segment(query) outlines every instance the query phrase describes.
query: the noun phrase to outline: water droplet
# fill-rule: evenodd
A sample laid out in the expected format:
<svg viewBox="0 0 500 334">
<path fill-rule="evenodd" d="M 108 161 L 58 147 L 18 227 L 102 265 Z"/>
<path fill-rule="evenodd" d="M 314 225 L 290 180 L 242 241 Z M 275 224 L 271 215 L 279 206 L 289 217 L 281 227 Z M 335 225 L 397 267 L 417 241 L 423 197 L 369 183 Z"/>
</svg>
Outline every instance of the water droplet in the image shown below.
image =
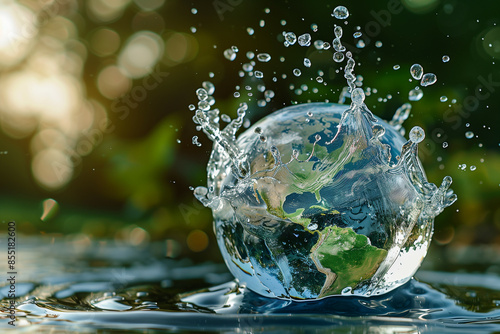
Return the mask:
<svg viewBox="0 0 500 334">
<path fill-rule="evenodd" d="M 232 61 L 236 59 L 236 52 L 233 51 L 235 50 L 230 49 L 226 49 L 223 53 L 224 57 L 229 60 Z"/>
<path fill-rule="evenodd" d="M 343 34 L 343 30 L 341 26 L 335 25 L 334 29 L 334 33 L 335 37 L 339 39 L 341 38 Z"/>
<path fill-rule="evenodd" d="M 236 98 L 240 97 L 240 93 L 238 92 L 234 92 L 233 96 Z"/>
<path fill-rule="evenodd" d="M 344 54 L 341 52 L 335 52 L 333 56 L 333 60 L 338 63 L 342 62 L 344 59 Z"/>
<path fill-rule="evenodd" d="M 196 27 L 192 27 L 194 26 L 190 27 L 190 31 L 193 33 L 196 33 L 197 30 Z"/>
<path fill-rule="evenodd" d="M 210 103 L 208 101 L 204 100 L 198 102 L 198 108 L 204 111 L 208 111 L 210 108 Z"/>
<path fill-rule="evenodd" d="M 208 193 L 209 192 L 207 188 L 202 186 L 199 186 L 195 188 L 193 192 L 194 192 L 194 194 L 197 198 L 200 197 L 205 197 Z M 193 141 L 195 137 L 197 139 L 196 135 L 193 139 Z"/>
<path fill-rule="evenodd" d="M 474 137 L 474 133 L 472 131 L 468 131 L 465 133 L 465 137 L 468 139 L 470 139 Z"/>
<path fill-rule="evenodd" d="M 310 46 L 311 42 L 311 35 L 309 33 L 305 33 L 305 34 L 299 36 L 298 38 L 298 42 L 300 46 Z"/>
<path fill-rule="evenodd" d="M 202 81 L 202 86 L 206 91 L 208 95 L 213 95 L 213 94 L 215 90 L 215 86 L 212 82 L 208 81 L 204 81 L 203 83 Z"/>
<path fill-rule="evenodd" d="M 253 66 L 249 63 L 246 63 L 242 65 L 242 67 L 245 72 L 249 72 L 253 70 Z"/>
<path fill-rule="evenodd" d="M 412 101 L 419 101 L 423 96 L 423 91 L 419 89 L 414 89 L 409 92 L 409 100 Z"/>
<path fill-rule="evenodd" d="M 378 48 L 382 47 L 383 43 L 380 41 L 376 41 L 375 46 Z"/>
<path fill-rule="evenodd" d="M 445 63 L 449 62 L 450 58 L 449 56 L 445 55 L 442 57 L 442 61 Z"/>
<path fill-rule="evenodd" d="M 471 165 L 470 167 L 470 171 L 475 171 L 476 170 L 476 166 L 475 165 Z"/>
<path fill-rule="evenodd" d="M 259 71 L 255 71 L 254 73 L 256 78 L 263 78 L 263 72 Z"/>
<path fill-rule="evenodd" d="M 43 222 L 52 218 L 56 215 L 58 211 L 59 205 L 54 199 L 50 198 L 46 199 L 42 202 L 43 210 L 42 214 L 40 218 Z"/>
<path fill-rule="evenodd" d="M 315 32 L 319 31 L 318 30 L 318 25 L 314 23 L 312 24 L 311 25 L 311 29 Z"/>
<path fill-rule="evenodd" d="M 423 129 L 421 127 L 417 126 L 416 126 L 412 128 L 409 134 L 409 137 L 412 142 L 417 144 L 421 142 L 422 142 L 425 137 L 425 133 Z"/>
<path fill-rule="evenodd" d="M 317 82 L 319 83 L 323 83 L 323 78 L 320 76 L 319 75 L 316 79 Z"/>
<path fill-rule="evenodd" d="M 357 88 L 353 90 L 351 94 L 351 98 L 352 102 L 358 106 L 361 106 L 363 103 L 365 99 L 365 95 L 363 89 L 361 88 Z"/>
<path fill-rule="evenodd" d="M 272 99 L 275 95 L 274 91 L 272 90 L 266 90 L 264 93 L 265 98 L 268 99 Z"/>
<path fill-rule="evenodd" d="M 425 76 L 424 74 L 420 83 L 422 87 L 425 87 L 434 84 L 436 81 L 437 83 L 437 78 L 435 74 L 431 73 L 426 73 Z"/>
<path fill-rule="evenodd" d="M 206 101 L 211 105 L 209 106 L 213 106 L 215 103 L 215 98 L 213 96 L 209 96 Z"/>
<path fill-rule="evenodd" d="M 244 103 L 240 103 L 238 110 L 237 108 L 237 113 L 239 116 L 243 115 L 243 117 L 245 113 L 248 109 L 248 107 L 247 103 L 243 102 Z"/>
<path fill-rule="evenodd" d="M 304 66 L 309 67 L 311 67 L 311 63 L 310 59 L 306 58 L 304 58 Z"/>
<path fill-rule="evenodd" d="M 358 38 L 362 36 L 362 33 L 358 31 L 354 33 L 353 36 L 354 38 Z"/>
<path fill-rule="evenodd" d="M 419 64 L 415 64 L 411 66 L 410 71 L 411 75 L 414 79 L 419 80 L 422 78 L 423 74 L 423 67 Z"/>
<path fill-rule="evenodd" d="M 365 47 L 365 42 L 362 40 L 358 40 L 357 44 L 356 45 L 357 48 L 361 48 L 360 49 Z"/>
<path fill-rule="evenodd" d="M 445 96 L 441 96 L 440 99 L 441 102 L 445 102 L 448 101 L 448 98 Z"/>
<path fill-rule="evenodd" d="M 230 115 L 229 117 L 227 114 L 222 114 L 220 117 L 222 121 L 227 122 L 225 123 L 230 123 L 231 121 Z"/>
<path fill-rule="evenodd" d="M 297 40 L 296 35 L 292 32 L 288 32 L 284 34 L 285 40 L 287 42 L 291 45 L 295 44 Z"/>
<path fill-rule="evenodd" d="M 203 145 L 202 144 L 198 142 L 198 136 L 193 136 L 192 139 L 192 144 L 193 144 L 199 147 Z"/>
<path fill-rule="evenodd" d="M 209 77 L 212 78 L 216 75 L 212 72 L 209 72 Z"/>
<path fill-rule="evenodd" d="M 394 65 L 393 68 L 395 70 L 399 70 L 400 69 L 400 65 Z"/>
<path fill-rule="evenodd" d="M 333 46 L 336 51 L 342 52 L 346 50 L 346 49 L 342 44 L 339 38 L 335 38 L 332 43 Z"/>
<path fill-rule="evenodd" d="M 344 6 L 337 6 L 334 10 L 332 16 L 333 16 L 338 19 L 345 19 L 349 17 L 349 13 L 348 9 Z"/>
<path fill-rule="evenodd" d="M 191 11 L 192 14 L 197 14 L 198 12 L 199 11 L 195 8 L 192 8 Z"/>
<path fill-rule="evenodd" d="M 467 167 L 467 165 L 465 164 L 459 164 L 458 168 L 462 170 L 463 171 L 465 171 Z"/>
<path fill-rule="evenodd" d="M 260 20 L 259 23 L 259 25 L 261 28 L 265 26 L 265 20 Z"/>
<path fill-rule="evenodd" d="M 257 55 L 257 60 L 259 60 L 261 62 L 269 62 L 271 60 L 271 56 L 267 53 L 261 53 Z"/>
<path fill-rule="evenodd" d="M 443 142 L 442 146 L 443 148 L 447 148 L 449 146 L 448 142 Z"/>
<path fill-rule="evenodd" d="M 203 88 L 200 88 L 196 90 L 196 94 L 198 98 L 200 101 L 204 101 L 207 100 L 208 96 L 208 92 Z"/>
<path fill-rule="evenodd" d="M 256 134 L 262 134 L 263 131 L 262 130 L 260 127 L 256 127 L 254 131 Z"/>
<path fill-rule="evenodd" d="M 322 50 L 323 48 L 323 44 L 325 43 L 321 40 L 316 40 L 313 44 L 316 49 L 318 50 Z"/>
<path fill-rule="evenodd" d="M 196 109 L 195 105 L 191 104 L 188 106 L 189 110 L 194 111 Z"/>
<path fill-rule="evenodd" d="M 251 35 L 255 34 L 254 33 L 254 29 L 250 27 L 249 27 L 246 29 L 248 34 Z"/>
<path fill-rule="evenodd" d="M 323 44 L 323 48 L 324 50 L 328 50 L 331 46 L 329 42 L 324 42 Z"/>
<path fill-rule="evenodd" d="M 302 74 L 301 73 L 300 69 L 296 68 L 294 69 L 293 70 L 293 74 L 298 77 Z"/>
</svg>

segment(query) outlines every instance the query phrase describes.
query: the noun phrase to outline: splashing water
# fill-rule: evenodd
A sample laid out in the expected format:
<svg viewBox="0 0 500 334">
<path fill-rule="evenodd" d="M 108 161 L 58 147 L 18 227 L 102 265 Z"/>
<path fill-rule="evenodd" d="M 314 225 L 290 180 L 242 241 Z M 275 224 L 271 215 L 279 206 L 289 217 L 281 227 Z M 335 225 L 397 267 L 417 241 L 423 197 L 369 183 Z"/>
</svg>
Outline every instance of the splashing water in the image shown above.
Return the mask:
<svg viewBox="0 0 500 334">
<path fill-rule="evenodd" d="M 335 62 L 347 61 L 343 72 L 348 86 L 341 92 L 340 101 L 351 98 L 351 106 L 328 103 L 310 103 L 287 107 L 277 111 L 253 125 L 236 139 L 236 134 L 241 127 L 248 108 L 247 104 L 241 103 L 235 118 L 221 130 L 219 123 L 219 110 L 201 102 L 209 100 L 214 90 L 196 91 L 200 102 L 193 119 L 215 144 L 207 167 L 208 187 L 197 187 L 193 193 L 202 203 L 213 210 L 216 236 L 225 262 L 232 274 L 248 288 L 264 296 L 295 300 L 314 299 L 335 295 L 351 295 L 366 296 L 385 293 L 407 282 L 417 270 L 426 254 L 432 236 L 434 218 L 457 199 L 450 189 L 451 177 L 445 177 L 440 187 L 428 182 L 417 155 L 418 145 L 425 137 L 423 128 L 415 127 L 410 131 L 408 142 L 404 138 L 403 122 L 409 117 L 411 105 L 406 104 L 399 108 L 389 124 L 372 114 L 364 103 L 366 95 L 354 72 L 355 60 L 342 44 L 342 27 L 335 25 L 333 45 Z M 415 63 L 410 70 L 413 79 L 421 80 L 422 87 L 437 81 L 435 74 L 424 74 L 422 66 Z M 298 42 L 294 32 L 283 32 L 286 47 Z M 347 9 L 339 5 L 332 16 L 343 20 L 349 16 Z M 309 36 L 300 35 L 298 45 L 310 44 Z M 292 74 L 300 77 L 301 71 L 296 67 Z"/>
<path fill-rule="evenodd" d="M 311 42 L 311 35 L 307 33 L 298 37 L 298 41 L 299 45 L 304 46 L 310 46 Z"/>
<path fill-rule="evenodd" d="M 339 19 L 344 19 L 348 18 L 349 14 L 348 10 L 346 7 L 342 6 L 337 6 L 334 10 L 332 15 L 336 18 Z"/>
<path fill-rule="evenodd" d="M 431 73 L 427 73 L 425 74 L 424 74 L 421 80 L 421 86 L 424 87 L 434 84 L 436 81 L 437 83 L 437 78 L 435 74 Z"/>
<path fill-rule="evenodd" d="M 265 53 L 261 53 L 257 55 L 257 59 L 261 62 L 269 62 L 271 60 L 271 56 L 269 54 Z"/>
<path fill-rule="evenodd" d="M 409 92 L 409 97 L 407 98 L 411 101 L 418 101 L 422 99 L 423 95 L 424 95 L 422 90 L 420 89 L 414 89 Z"/>
<path fill-rule="evenodd" d="M 411 66 L 410 71 L 411 74 L 414 79 L 419 80 L 422 78 L 423 74 L 423 67 L 419 64 L 415 64 Z"/>
</svg>

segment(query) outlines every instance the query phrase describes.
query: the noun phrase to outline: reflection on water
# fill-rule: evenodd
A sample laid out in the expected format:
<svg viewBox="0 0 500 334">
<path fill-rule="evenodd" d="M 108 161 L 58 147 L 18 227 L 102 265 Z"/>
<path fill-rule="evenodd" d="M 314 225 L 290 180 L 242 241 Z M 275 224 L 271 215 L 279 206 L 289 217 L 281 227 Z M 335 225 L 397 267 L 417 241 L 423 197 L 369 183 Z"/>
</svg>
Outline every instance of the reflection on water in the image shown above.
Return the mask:
<svg viewBox="0 0 500 334">
<path fill-rule="evenodd" d="M 366 332 L 391 333 L 400 331 L 413 333 L 434 332 L 464 333 L 482 331 L 491 332 L 500 330 L 500 278 L 493 274 L 473 274 L 420 271 L 417 276 L 421 281 L 414 280 L 388 294 L 374 298 L 335 297 L 313 302 L 293 302 L 261 297 L 234 282 L 223 264 L 208 263 L 194 264 L 188 260 L 173 260 L 162 257 L 168 249 L 165 243 L 151 244 L 146 247 L 133 247 L 104 242 L 97 243 L 84 251 L 75 244 L 71 245 L 49 240 L 21 238 L 20 242 L 19 273 L 16 289 L 17 300 L 16 307 L 17 316 L 16 325 L 28 332 L 49 332 L 53 330 L 87 332 L 100 328 L 110 328 L 133 331 L 143 329 L 173 329 L 183 332 L 198 330 L 232 332 L 236 330 L 293 331 L 314 330 L 318 332 Z M 0 327 L 9 329 L 6 308 L 9 302 L 5 297 L 9 287 L 4 286 L 0 291 L 2 297 Z"/>
</svg>

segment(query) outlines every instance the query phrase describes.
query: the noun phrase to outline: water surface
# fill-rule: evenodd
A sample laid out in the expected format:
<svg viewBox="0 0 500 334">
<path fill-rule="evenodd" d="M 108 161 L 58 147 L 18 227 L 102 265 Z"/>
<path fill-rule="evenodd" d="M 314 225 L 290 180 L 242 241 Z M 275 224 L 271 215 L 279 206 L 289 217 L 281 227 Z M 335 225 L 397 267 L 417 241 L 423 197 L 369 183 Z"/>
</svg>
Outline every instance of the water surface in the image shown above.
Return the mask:
<svg viewBox="0 0 500 334">
<path fill-rule="evenodd" d="M 385 295 L 372 298 L 346 297 L 333 297 L 314 302 L 293 302 L 262 297 L 237 284 L 222 263 L 195 263 L 186 259 L 164 259 L 165 243 L 154 243 L 141 248 L 118 244 L 114 241 L 88 242 L 40 238 L 20 238 L 16 312 L 16 329 L 26 333 L 76 332 L 80 333 L 99 332 L 151 332 L 168 329 L 177 332 L 222 332 L 249 331 L 280 332 L 284 331 L 301 332 L 305 330 L 318 332 L 359 333 L 371 332 L 382 333 L 406 332 L 413 333 L 447 333 L 500 332 L 500 277 L 495 273 L 446 272 L 422 269 L 410 282 Z M 0 322 L 1 329 L 13 329 L 7 323 L 5 307 L 9 304 L 5 296 L 8 288 L 0 288 L 2 312 Z M 424 264 L 427 269 L 433 266 Z"/>
</svg>

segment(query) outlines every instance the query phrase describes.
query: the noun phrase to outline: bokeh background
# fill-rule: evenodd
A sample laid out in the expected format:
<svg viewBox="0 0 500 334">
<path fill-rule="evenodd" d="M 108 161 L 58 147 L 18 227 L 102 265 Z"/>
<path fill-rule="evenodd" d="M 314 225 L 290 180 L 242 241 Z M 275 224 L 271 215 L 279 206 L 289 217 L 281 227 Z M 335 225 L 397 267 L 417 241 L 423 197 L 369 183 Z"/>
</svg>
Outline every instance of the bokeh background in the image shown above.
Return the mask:
<svg viewBox="0 0 500 334">
<path fill-rule="evenodd" d="M 344 26 L 343 42 L 353 53 L 358 64 L 355 71 L 372 91 L 366 102 L 375 114 L 389 120 L 399 106 L 408 101 L 408 93 L 417 83 L 410 81 L 409 67 L 416 62 L 437 75 L 439 82 L 423 89 L 424 97 L 415 103 L 406 129 L 419 124 L 428 135 L 420 147 L 420 156 L 430 181 L 437 183 L 450 174 L 459 200 L 436 219 L 433 253 L 464 265 L 461 249 L 472 250 L 476 262 L 498 252 L 500 241 L 500 30 L 500 3 L 495 1 L 421 0 L 319 1 L 203 0 L 1 0 L 0 13 L 0 221 L 16 220 L 19 233 L 62 240 L 88 248 L 106 239 L 140 248 L 152 241 L 166 243 L 166 257 L 221 261 L 212 230 L 211 212 L 196 201 L 190 188 L 206 184 L 206 165 L 212 146 L 203 133 L 196 131 L 188 105 L 197 103 L 195 91 L 207 79 L 215 84 L 216 107 L 233 118 L 239 103 L 249 102 L 248 120 L 252 122 L 284 106 L 312 101 L 337 101 L 345 81 L 332 59 L 332 51 L 300 46 L 284 47 L 282 32 L 310 33 L 313 38 L 331 42 L 335 20 L 330 14 L 339 3 L 348 7 L 351 15 Z M 248 51 L 272 54 L 271 62 L 254 64 L 266 74 L 260 81 L 243 69 Z M 236 59 L 230 62 L 222 53 L 233 45 L 239 49 Z M 264 103 L 259 83 L 275 94 Z M 312 80 L 321 69 L 327 86 Z M 303 66 L 303 58 L 307 56 L 313 63 L 310 69 Z M 363 44 L 352 36 L 358 26 Z M 292 74 L 294 67 L 303 70 L 299 78 Z M 192 143 L 192 136 L 198 136 L 201 147 Z M 442 62 L 443 55 L 450 56 L 450 62 Z"/>
</svg>

